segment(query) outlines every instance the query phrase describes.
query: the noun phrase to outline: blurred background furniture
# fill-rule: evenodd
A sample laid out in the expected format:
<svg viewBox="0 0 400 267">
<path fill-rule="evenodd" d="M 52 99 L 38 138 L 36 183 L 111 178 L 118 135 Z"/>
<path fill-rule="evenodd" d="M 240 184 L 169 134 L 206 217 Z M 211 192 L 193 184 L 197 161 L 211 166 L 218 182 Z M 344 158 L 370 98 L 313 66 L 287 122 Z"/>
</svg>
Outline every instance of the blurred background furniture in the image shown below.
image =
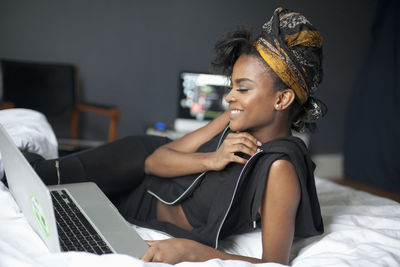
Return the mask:
<svg viewBox="0 0 400 267">
<path fill-rule="evenodd" d="M 14 104 L 10 102 L 4 102 L 0 101 L 0 110 L 5 109 L 7 109 L 14 108 Z"/>
<path fill-rule="evenodd" d="M 81 133 L 80 124 L 80 116 L 81 112 L 91 112 L 103 115 L 109 117 L 108 130 L 108 135 L 103 141 L 111 141 L 117 138 L 117 125 L 120 114 L 120 109 L 116 106 L 83 103 L 80 98 L 81 94 L 79 68 L 72 64 L 49 63 L 17 60 L 7 60 L 0 60 L 2 83 L 2 101 L 4 107 L 26 108 L 36 110 L 44 114 L 49 121 L 54 130 L 58 140 L 60 154 L 68 153 L 72 151 L 76 151 L 95 146 L 103 142 L 101 141 L 78 139 Z"/>
</svg>

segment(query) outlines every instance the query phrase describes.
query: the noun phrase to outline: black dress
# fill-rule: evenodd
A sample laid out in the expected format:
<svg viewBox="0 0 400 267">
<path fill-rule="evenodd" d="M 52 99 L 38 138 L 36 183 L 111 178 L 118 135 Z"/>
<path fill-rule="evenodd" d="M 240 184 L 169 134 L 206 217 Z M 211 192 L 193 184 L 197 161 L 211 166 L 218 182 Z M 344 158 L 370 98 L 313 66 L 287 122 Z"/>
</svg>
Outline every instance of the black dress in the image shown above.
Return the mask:
<svg viewBox="0 0 400 267">
<path fill-rule="evenodd" d="M 251 157 L 245 165 L 234 163 L 230 164 L 222 171 L 211 171 L 199 174 L 173 178 L 164 178 L 153 176 L 146 176 L 143 183 L 131 193 L 124 203 L 121 212 L 127 220 L 137 225 L 152 228 L 163 231 L 177 237 L 192 239 L 214 247 L 218 247 L 218 240 L 233 234 L 241 233 L 256 227 L 260 220 L 257 212 L 261 202 L 269 168 L 275 160 L 282 159 L 290 161 L 294 166 L 299 178 L 301 189 L 301 198 L 296 217 L 295 226 L 295 237 L 307 237 L 323 233 L 323 224 L 313 174 L 315 166 L 311 160 L 307 149 L 303 141 L 299 138 L 291 136 L 274 140 L 266 143 L 261 146 L 262 151 Z M 192 231 L 185 230 L 166 222 L 161 222 L 156 219 L 156 207 L 157 199 L 167 204 L 181 204 L 187 219 L 194 228 Z M 198 152 L 209 152 L 215 150 L 229 132 L 229 128 L 200 147 Z"/>
</svg>

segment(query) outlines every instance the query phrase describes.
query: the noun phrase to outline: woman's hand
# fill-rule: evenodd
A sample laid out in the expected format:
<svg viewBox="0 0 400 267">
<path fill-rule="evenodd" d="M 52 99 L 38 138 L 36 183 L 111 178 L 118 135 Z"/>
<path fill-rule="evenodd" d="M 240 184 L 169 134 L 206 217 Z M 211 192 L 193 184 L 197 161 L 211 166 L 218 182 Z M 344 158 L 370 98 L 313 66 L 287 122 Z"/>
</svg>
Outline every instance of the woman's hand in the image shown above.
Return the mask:
<svg viewBox="0 0 400 267">
<path fill-rule="evenodd" d="M 261 143 L 257 141 L 255 137 L 246 132 L 230 133 L 216 152 L 196 152 L 200 146 L 209 141 L 224 129 L 229 121 L 229 111 L 228 110 L 205 126 L 174 141 L 160 147 L 145 160 L 145 173 L 162 177 L 176 177 L 180 176 L 200 173 L 206 171 L 214 170 L 216 171 L 224 169 L 227 164 L 234 162 L 245 164 L 247 160 L 236 154 L 241 153 L 251 156 L 256 152 Z"/>
<path fill-rule="evenodd" d="M 159 241 L 146 241 L 150 247 L 145 254 L 141 259 L 145 261 L 152 262 L 162 262 L 172 264 L 174 264 L 185 261 L 203 261 L 207 260 L 212 257 L 213 248 L 204 245 L 195 241 L 190 240 L 188 239 L 173 238 Z"/>
<path fill-rule="evenodd" d="M 172 238 L 160 241 L 147 241 L 150 247 L 141 259 L 150 262 L 162 262 L 172 264 L 183 262 L 201 262 L 216 258 L 223 260 L 238 260 L 247 261 L 253 263 L 260 263 L 265 262 L 260 259 L 230 254 L 215 249 L 195 241 L 187 239 Z"/>
<path fill-rule="evenodd" d="M 261 142 L 257 140 L 254 136 L 246 132 L 239 132 L 237 133 L 232 133 L 228 134 L 224 141 L 217 151 L 213 153 L 210 162 L 211 169 L 218 171 L 224 169 L 229 163 L 234 162 L 244 164 L 248 161 L 237 154 L 242 153 L 252 157 L 257 151 L 259 146 L 261 146 Z"/>
</svg>

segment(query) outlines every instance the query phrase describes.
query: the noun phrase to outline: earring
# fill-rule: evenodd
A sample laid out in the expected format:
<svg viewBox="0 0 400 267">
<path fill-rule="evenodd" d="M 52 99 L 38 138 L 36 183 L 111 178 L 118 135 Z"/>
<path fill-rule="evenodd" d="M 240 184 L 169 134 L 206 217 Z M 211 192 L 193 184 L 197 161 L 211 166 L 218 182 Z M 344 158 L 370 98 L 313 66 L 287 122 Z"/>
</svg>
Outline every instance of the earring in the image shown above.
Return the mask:
<svg viewBox="0 0 400 267">
<path fill-rule="evenodd" d="M 279 104 L 276 104 L 275 107 L 277 110 L 279 108 Z"/>
</svg>

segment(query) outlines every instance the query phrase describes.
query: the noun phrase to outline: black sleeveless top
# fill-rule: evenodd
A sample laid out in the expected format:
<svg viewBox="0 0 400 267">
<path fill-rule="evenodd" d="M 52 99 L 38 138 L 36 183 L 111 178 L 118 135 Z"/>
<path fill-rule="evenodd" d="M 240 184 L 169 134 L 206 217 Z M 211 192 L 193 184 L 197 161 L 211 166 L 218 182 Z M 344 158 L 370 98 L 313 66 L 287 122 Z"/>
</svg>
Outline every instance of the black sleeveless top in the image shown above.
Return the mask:
<svg viewBox="0 0 400 267">
<path fill-rule="evenodd" d="M 154 219 L 149 221 L 133 221 L 135 224 L 160 230 L 177 237 L 192 239 L 214 247 L 218 247 L 218 239 L 222 239 L 230 235 L 244 232 L 256 227 L 260 220 L 257 212 L 261 202 L 270 165 L 276 160 L 283 159 L 290 161 L 295 167 L 301 185 L 301 198 L 296 216 L 295 237 L 307 237 L 323 233 L 323 226 L 319 203 L 316 191 L 313 173 L 315 166 L 311 160 L 307 149 L 304 143 L 300 138 L 289 136 L 268 142 L 260 146 L 262 150 L 251 157 L 245 165 L 234 163 L 229 164 L 223 171 L 211 171 L 196 175 L 190 175 L 169 179 L 153 176 L 146 177 L 145 184 L 148 193 L 168 205 L 181 204 L 185 214 L 194 229 L 190 232 L 169 223 L 158 221 Z M 199 148 L 197 152 L 214 152 L 230 130 L 227 129 Z"/>
</svg>

